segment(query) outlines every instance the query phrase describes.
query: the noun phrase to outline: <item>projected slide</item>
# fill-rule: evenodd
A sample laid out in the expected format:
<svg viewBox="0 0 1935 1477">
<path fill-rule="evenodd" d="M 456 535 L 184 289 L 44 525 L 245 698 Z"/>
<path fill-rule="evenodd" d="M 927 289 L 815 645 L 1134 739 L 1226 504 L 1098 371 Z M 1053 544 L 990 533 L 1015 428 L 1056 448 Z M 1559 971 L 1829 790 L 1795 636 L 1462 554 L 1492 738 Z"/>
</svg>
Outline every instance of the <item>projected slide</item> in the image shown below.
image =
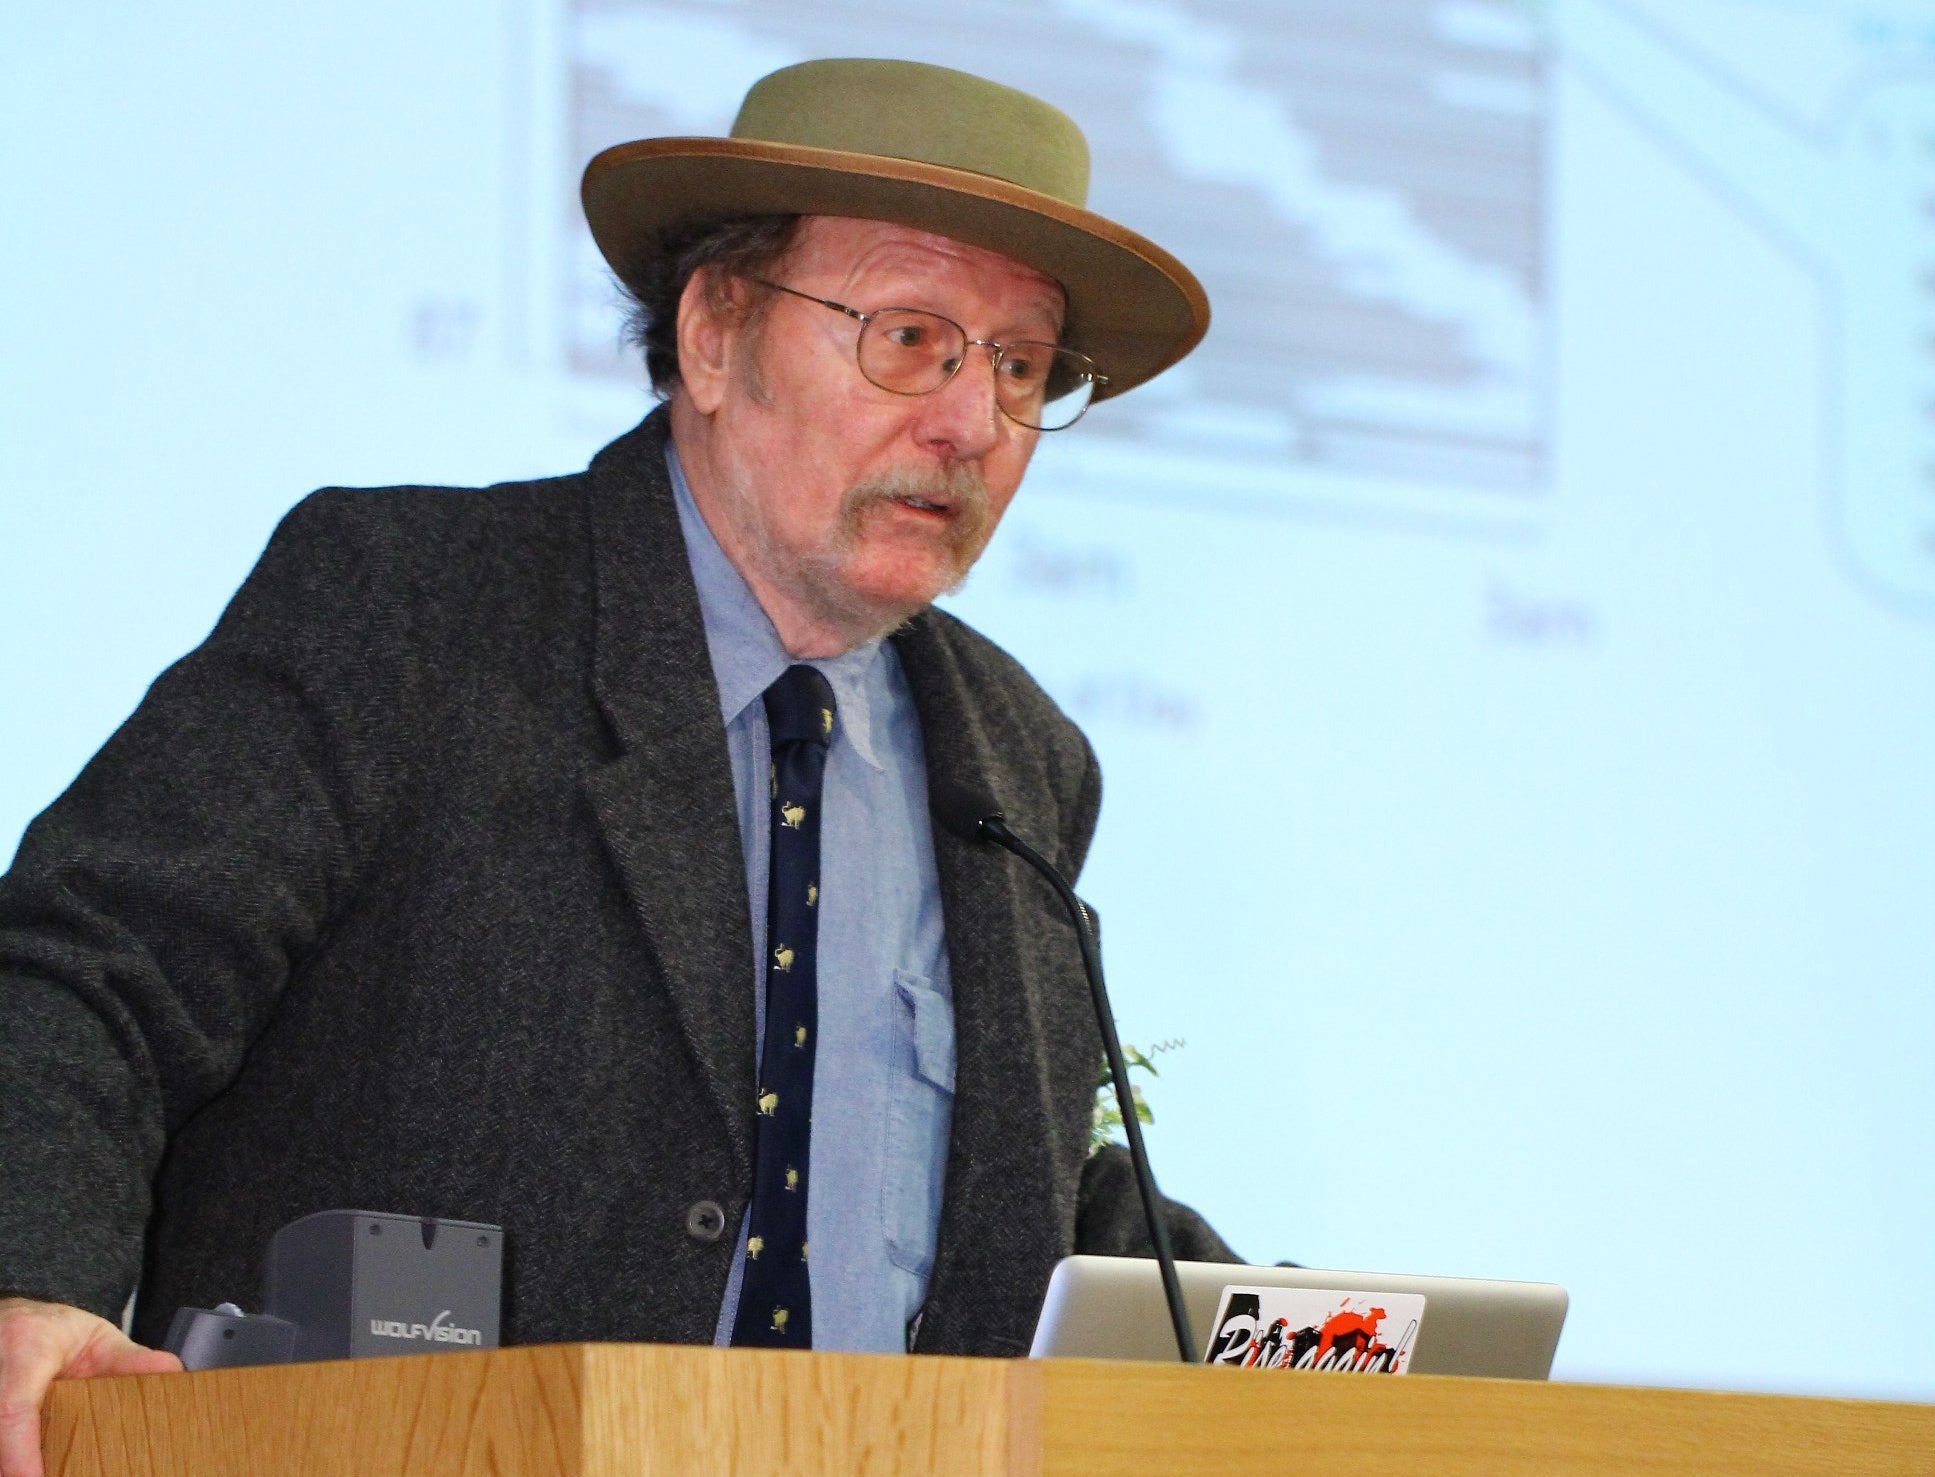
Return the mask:
<svg viewBox="0 0 1935 1477">
<path fill-rule="evenodd" d="M 1120 476 L 1171 486 L 1174 458 L 1192 458 L 1212 483 L 1229 461 L 1242 481 L 1292 465 L 1436 489 L 1447 507 L 1469 498 L 1537 496 L 1545 476 L 1543 219 L 1547 57 L 1540 35 L 1514 0 L 1332 0 L 1141 3 L 985 4 L 945 14 L 868 13 L 869 43 L 884 54 L 944 54 L 1053 98 L 1085 87 L 1083 122 L 1095 145 L 1093 206 L 1143 228 L 1202 275 L 1215 305 L 1214 354 L 1188 364 L 1093 421 L 1092 452 Z M 573 0 L 570 95 L 573 157 L 634 136 L 726 130 L 745 84 L 766 69 L 847 45 L 862 6 L 773 7 L 757 17 L 697 0 Z M 570 217 L 571 361 L 586 372 L 631 371 L 613 361 L 606 273 L 579 220 Z M 1009 38 L 1023 23 L 1045 35 L 1021 50 Z M 1107 439 L 1131 455 L 1108 457 Z"/>
<path fill-rule="evenodd" d="M 1586 0 L 1568 9 L 1567 39 L 1581 69 L 1723 195 L 1817 273 L 1832 335 L 1823 346 L 1832 446 L 1825 462 L 1834 529 L 1855 574 L 1882 597 L 1935 617 L 1935 82 L 1902 69 L 1902 51 L 1930 44 L 1935 25 L 1924 7 L 1877 5 L 1764 5 L 1766 29 L 1705 27 L 1682 6 Z M 1790 28 L 1796 15 L 1819 26 L 1813 44 L 1795 48 Z"/>
<path fill-rule="evenodd" d="M 448 8 L 341 0 L 329 7 L 163 7 L 37 6 L 0 51 L 7 318 L 0 346 L 0 852 L 60 792 L 168 664 L 202 639 L 291 505 L 317 485 L 475 485 L 576 471 L 652 403 L 577 199 L 585 160 L 623 139 L 722 132 L 757 77 L 806 57 L 892 55 L 980 71 L 1064 106 L 1092 140 L 1092 205 L 1174 250 L 1207 284 L 1214 323 L 1197 354 L 1038 447 L 1024 487 L 952 611 L 1012 653 L 1089 735 L 1106 796 L 1081 886 L 1107 920 L 1111 992 L 1130 1041 L 1185 1040 L 1146 1084 L 1161 1181 L 1255 1259 L 1557 1281 L 1573 1292 L 1559 1376 L 1935 1398 L 1931 1045 L 1935 1034 L 1935 4 L 1918 0 L 495 0 L 455 26 Z M 1723 1339 L 1679 1330 L 1678 1309 L 1718 1294 L 1730 1310 Z M 1885 1312 L 1837 1341 L 1816 1314 L 1874 1305 Z"/>
</svg>

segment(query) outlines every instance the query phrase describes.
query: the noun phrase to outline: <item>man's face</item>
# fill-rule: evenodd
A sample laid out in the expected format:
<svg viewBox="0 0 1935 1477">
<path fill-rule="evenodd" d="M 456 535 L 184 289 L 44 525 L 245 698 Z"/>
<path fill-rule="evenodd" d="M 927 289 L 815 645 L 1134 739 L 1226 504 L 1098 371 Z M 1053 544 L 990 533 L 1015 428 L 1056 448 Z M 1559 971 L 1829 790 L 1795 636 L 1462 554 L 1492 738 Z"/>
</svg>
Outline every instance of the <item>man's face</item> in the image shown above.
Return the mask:
<svg viewBox="0 0 1935 1477">
<path fill-rule="evenodd" d="M 686 369 L 687 391 L 710 409 L 710 522 L 785 636 L 787 623 L 775 602 L 854 644 L 897 624 L 964 579 L 1014 495 L 1039 435 L 1007 419 L 996 406 L 990 350 L 970 348 L 965 364 L 943 388 L 923 396 L 895 395 L 868 382 L 855 362 L 859 323 L 819 304 L 776 293 L 759 318 L 721 328 L 725 370 L 709 384 Z M 975 339 L 1056 341 L 1064 296 L 1054 281 L 999 254 L 910 228 L 845 218 L 809 217 L 772 281 L 867 312 L 889 306 L 927 309 L 955 320 Z M 704 294 L 688 294 L 684 312 L 694 311 Z"/>
</svg>

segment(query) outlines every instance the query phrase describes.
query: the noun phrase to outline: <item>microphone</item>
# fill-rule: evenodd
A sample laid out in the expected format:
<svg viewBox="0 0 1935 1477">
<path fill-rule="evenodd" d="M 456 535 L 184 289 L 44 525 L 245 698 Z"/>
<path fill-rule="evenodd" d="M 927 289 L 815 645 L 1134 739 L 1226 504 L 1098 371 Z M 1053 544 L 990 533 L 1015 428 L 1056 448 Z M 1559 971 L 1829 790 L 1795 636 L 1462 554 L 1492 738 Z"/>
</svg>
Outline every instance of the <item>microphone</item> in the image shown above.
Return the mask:
<svg viewBox="0 0 1935 1477">
<path fill-rule="evenodd" d="M 947 831 L 966 842 L 995 844 L 1013 853 L 1043 876 L 1059 896 L 1073 921 L 1150 1235 L 1153 1244 L 1181 1360 L 1193 1364 L 1198 1358 L 1166 1225 L 1159 1208 L 1161 1202 L 1136 1115 L 1128 1075 L 1105 986 L 1090 913 L 1059 871 L 1010 829 L 994 797 L 972 784 L 941 775 L 929 775 L 929 806 Z"/>
</svg>

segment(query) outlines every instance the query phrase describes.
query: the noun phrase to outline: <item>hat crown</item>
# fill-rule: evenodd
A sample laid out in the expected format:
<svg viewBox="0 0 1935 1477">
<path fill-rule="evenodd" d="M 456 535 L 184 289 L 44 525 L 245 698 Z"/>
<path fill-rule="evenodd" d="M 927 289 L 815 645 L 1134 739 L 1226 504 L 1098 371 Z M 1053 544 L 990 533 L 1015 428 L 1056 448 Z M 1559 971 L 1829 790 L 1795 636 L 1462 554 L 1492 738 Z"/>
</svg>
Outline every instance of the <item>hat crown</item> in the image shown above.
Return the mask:
<svg viewBox="0 0 1935 1477">
<path fill-rule="evenodd" d="M 1079 208 L 1086 206 L 1090 168 L 1089 150 L 1079 126 L 1061 110 L 1022 91 L 954 69 L 913 62 L 879 59 L 820 59 L 785 67 L 757 81 L 747 94 L 731 130 L 732 138 L 897 158 L 984 174 L 1039 192 Z"/>
</svg>

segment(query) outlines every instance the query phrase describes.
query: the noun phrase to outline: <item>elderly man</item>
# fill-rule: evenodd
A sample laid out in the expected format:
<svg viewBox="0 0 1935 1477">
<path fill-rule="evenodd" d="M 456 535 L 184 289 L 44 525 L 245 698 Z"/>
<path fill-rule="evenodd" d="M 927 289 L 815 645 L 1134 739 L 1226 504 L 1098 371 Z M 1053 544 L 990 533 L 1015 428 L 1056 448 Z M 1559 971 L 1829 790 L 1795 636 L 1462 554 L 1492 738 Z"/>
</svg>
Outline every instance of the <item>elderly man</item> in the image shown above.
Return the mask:
<svg viewBox="0 0 1935 1477">
<path fill-rule="evenodd" d="M 819 62 L 774 73 L 750 93 L 730 139 L 653 139 L 607 151 L 586 172 L 585 207 L 598 243 L 628 286 L 662 408 L 573 477 L 481 490 L 324 491 L 293 510 L 207 643 L 176 666 L 25 839 L 0 901 L 0 1289 L 0 1465 L 7 1477 L 36 1472 L 34 1411 L 52 1376 L 172 1368 L 111 1325 L 138 1280 L 134 1333 L 154 1344 L 175 1308 L 249 1296 L 269 1233 L 308 1211 L 352 1205 L 503 1223 L 511 1240 L 504 1324 L 509 1340 L 642 1339 L 993 1353 L 1023 1351 L 1053 1261 L 1075 1249 L 1136 1250 L 1141 1233 L 1121 1164 L 1085 1154 L 1098 1045 L 1070 928 L 1032 873 L 929 828 L 928 777 L 972 777 L 1070 874 L 1080 867 L 1099 809 L 1099 773 L 1086 741 L 1010 658 L 929 603 L 964 578 L 1014 496 L 1038 438 L 1182 357 L 1207 326 L 1201 288 L 1161 249 L 1083 209 L 1087 149 L 1066 117 L 1024 94 L 947 70 L 892 62 Z M 1184 1254 L 1228 1255 L 1211 1231 L 1173 1207 Z"/>
</svg>

